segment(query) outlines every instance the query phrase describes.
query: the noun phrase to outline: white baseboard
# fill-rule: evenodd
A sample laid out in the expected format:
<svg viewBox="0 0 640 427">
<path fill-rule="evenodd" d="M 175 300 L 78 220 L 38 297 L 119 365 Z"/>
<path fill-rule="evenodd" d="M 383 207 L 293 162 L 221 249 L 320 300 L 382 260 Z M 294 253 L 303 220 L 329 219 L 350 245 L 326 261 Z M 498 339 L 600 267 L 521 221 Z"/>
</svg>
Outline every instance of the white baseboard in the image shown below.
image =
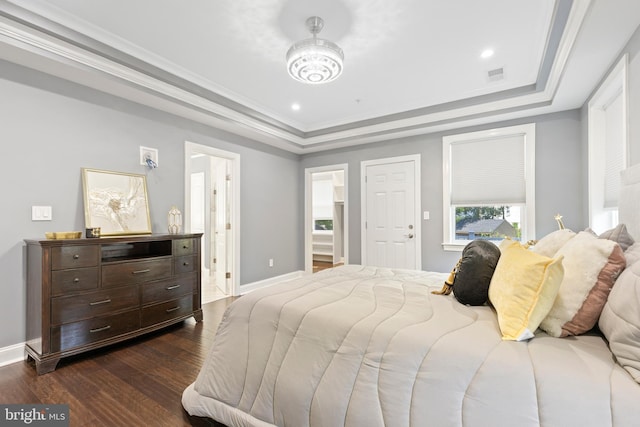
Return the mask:
<svg viewBox="0 0 640 427">
<path fill-rule="evenodd" d="M 26 356 L 25 349 L 25 343 L 20 343 L 1 348 L 0 349 L 0 366 L 3 366 L 18 362 L 25 360 Z"/>
<path fill-rule="evenodd" d="M 297 271 L 278 276 L 247 284 L 241 285 L 240 288 L 240 294 L 242 295 L 252 291 L 272 285 L 276 283 L 297 278 L 301 277 L 306 274 L 303 270 Z"/>
</svg>

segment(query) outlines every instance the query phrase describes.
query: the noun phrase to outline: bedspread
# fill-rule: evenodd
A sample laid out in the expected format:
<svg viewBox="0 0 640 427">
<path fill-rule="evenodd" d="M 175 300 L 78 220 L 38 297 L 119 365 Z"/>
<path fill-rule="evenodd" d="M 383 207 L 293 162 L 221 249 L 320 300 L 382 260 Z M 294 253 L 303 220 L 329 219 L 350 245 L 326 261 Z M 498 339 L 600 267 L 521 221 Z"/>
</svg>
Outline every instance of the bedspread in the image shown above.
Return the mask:
<svg viewBox="0 0 640 427">
<path fill-rule="evenodd" d="M 230 426 L 474 426 L 582 426 L 637 425 L 640 415 L 640 387 L 615 361 L 605 341 L 597 334 L 555 339 L 540 332 L 528 342 L 502 341 L 494 310 L 489 306 L 471 307 L 460 304 L 453 296 L 431 295 L 430 291 L 441 288 L 446 274 L 386 269 L 349 265 L 292 280 L 244 295 L 229 307 L 219 327 L 212 348 L 195 382 L 183 392 L 183 406 L 192 415 L 210 417 Z"/>
</svg>

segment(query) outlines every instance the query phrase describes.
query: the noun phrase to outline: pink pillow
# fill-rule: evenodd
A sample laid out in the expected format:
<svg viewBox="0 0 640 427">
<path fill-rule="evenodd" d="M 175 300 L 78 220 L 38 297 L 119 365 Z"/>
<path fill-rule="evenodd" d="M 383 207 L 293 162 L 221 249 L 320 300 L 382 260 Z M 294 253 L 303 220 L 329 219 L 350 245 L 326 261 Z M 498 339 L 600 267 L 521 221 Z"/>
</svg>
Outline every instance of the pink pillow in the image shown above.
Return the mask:
<svg viewBox="0 0 640 427">
<path fill-rule="evenodd" d="M 624 269 L 626 265 L 625 257 L 621 248 L 616 242 L 605 239 L 600 239 L 588 232 L 580 232 L 566 243 L 555 255 L 563 257 L 564 276 L 557 296 L 551 309 L 539 326 L 550 335 L 558 337 L 581 334 L 588 331 L 594 327 L 607 300 L 610 291 L 619 275 Z"/>
</svg>

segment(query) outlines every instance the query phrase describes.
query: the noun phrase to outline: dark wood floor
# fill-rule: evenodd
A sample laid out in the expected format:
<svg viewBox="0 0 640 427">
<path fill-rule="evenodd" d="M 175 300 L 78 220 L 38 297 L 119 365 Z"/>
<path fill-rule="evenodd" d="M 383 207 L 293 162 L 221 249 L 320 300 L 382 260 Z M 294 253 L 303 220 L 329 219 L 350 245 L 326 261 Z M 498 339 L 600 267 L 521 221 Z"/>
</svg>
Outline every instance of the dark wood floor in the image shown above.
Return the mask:
<svg viewBox="0 0 640 427">
<path fill-rule="evenodd" d="M 194 381 L 213 341 L 214 335 L 226 307 L 231 303 L 232 299 L 228 298 L 203 305 L 204 321 L 198 324 L 192 319 L 150 335 L 89 353 L 61 360 L 56 371 L 37 377 L 32 363 L 22 362 L 0 367 L 0 403 L 69 404 L 70 426 L 221 426 L 210 420 L 188 416 L 181 406 L 182 391 Z"/>
<path fill-rule="evenodd" d="M 313 264 L 313 273 L 327 269 L 343 265 L 343 263 L 338 263 L 334 264 L 330 262 L 315 261 L 314 259 Z"/>
</svg>

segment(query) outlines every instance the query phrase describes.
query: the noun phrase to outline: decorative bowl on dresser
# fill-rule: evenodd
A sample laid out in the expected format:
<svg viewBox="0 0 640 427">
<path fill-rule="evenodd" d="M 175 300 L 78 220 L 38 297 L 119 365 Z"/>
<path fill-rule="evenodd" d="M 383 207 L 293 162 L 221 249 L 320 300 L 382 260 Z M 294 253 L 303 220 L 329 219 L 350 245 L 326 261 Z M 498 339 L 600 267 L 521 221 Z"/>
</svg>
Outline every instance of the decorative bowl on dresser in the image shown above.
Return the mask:
<svg viewBox="0 0 640 427">
<path fill-rule="evenodd" d="M 201 233 L 187 234 L 147 235 L 55 240 L 25 240 L 27 247 L 27 331 L 26 352 L 35 362 L 37 374 L 52 372 L 61 358 L 91 350 L 141 335 L 193 317 L 198 322 L 202 320 L 201 297 L 200 247 Z"/>
</svg>

